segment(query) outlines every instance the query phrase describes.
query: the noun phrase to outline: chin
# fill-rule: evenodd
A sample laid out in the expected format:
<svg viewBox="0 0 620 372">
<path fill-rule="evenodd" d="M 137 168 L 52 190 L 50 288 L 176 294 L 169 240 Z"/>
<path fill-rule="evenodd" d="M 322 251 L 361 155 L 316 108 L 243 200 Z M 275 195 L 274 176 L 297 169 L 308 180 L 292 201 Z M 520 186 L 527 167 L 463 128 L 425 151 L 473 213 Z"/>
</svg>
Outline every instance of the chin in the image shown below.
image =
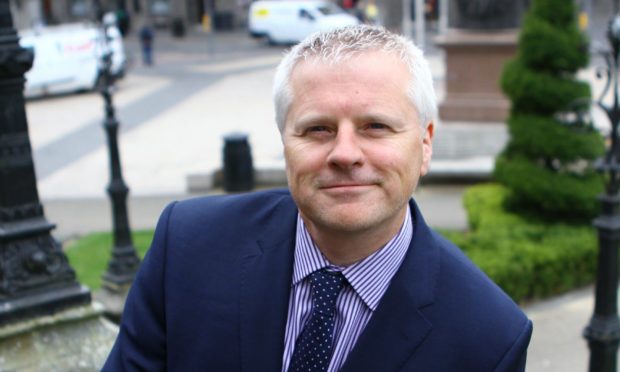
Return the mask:
<svg viewBox="0 0 620 372">
<path fill-rule="evenodd" d="M 338 211 L 331 213 L 320 213 L 312 218 L 315 224 L 330 230 L 344 232 L 358 232 L 367 230 L 377 226 L 383 219 L 378 216 L 374 216 L 358 212 L 360 211 Z"/>
</svg>

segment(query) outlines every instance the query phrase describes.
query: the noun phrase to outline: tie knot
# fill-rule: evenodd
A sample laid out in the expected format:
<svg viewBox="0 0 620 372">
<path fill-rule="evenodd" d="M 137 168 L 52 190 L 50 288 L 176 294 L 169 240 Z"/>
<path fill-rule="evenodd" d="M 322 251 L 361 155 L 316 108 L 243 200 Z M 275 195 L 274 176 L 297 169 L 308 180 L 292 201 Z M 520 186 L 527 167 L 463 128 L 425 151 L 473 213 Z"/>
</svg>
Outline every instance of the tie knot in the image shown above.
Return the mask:
<svg viewBox="0 0 620 372">
<path fill-rule="evenodd" d="M 345 280 L 341 272 L 332 272 L 322 269 L 311 274 L 310 278 L 312 285 L 312 296 L 315 308 L 315 310 L 326 315 L 332 315 L 336 306 L 336 300 Z"/>
</svg>

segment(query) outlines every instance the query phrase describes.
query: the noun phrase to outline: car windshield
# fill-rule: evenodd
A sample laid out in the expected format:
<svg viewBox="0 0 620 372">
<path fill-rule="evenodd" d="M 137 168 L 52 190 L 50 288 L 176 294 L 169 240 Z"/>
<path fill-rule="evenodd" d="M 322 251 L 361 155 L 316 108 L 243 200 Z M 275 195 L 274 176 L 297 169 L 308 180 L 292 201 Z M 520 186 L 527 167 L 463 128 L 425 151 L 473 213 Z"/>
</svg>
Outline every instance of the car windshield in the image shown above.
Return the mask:
<svg viewBox="0 0 620 372">
<path fill-rule="evenodd" d="M 318 7 L 317 6 L 317 10 L 324 15 L 326 15 L 339 14 L 344 12 L 341 8 L 333 4 L 324 4 Z"/>
</svg>

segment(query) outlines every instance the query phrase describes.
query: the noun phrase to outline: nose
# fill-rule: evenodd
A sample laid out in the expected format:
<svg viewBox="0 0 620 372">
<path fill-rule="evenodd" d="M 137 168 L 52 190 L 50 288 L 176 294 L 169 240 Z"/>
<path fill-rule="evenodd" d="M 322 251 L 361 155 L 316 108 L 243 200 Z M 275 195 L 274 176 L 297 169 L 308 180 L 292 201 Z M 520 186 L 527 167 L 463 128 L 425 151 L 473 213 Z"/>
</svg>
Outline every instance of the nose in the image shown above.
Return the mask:
<svg viewBox="0 0 620 372">
<path fill-rule="evenodd" d="M 328 163 L 332 166 L 344 169 L 348 169 L 360 166 L 363 164 L 363 152 L 360 146 L 360 141 L 354 128 L 347 126 L 341 126 L 338 130 L 331 149 L 327 158 Z"/>
</svg>

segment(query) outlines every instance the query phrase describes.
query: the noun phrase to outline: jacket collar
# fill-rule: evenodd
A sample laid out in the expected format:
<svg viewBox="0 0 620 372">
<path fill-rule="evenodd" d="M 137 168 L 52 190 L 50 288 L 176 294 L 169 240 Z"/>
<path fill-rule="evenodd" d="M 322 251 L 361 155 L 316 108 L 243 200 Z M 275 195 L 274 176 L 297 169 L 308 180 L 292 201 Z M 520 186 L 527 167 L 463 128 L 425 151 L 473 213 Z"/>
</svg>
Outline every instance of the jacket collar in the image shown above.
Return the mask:
<svg viewBox="0 0 620 372">
<path fill-rule="evenodd" d="M 341 371 L 345 372 L 366 370 L 371 371 L 387 371 L 398 370 L 424 340 L 432 328 L 432 324 L 422 315 L 422 309 L 433 304 L 437 274 L 439 270 L 439 252 L 435 245 L 432 233 L 426 224 L 415 202 L 411 199 L 410 203 L 414 227 L 413 237 L 406 255 L 401 265 L 379 305 L 348 357 Z"/>
<path fill-rule="evenodd" d="M 255 246 L 250 247 L 242 258 L 242 278 L 240 304 L 240 320 L 242 369 L 248 371 L 262 370 L 277 371 L 281 370 L 293 265 L 297 209 L 291 198 L 279 205 L 277 211 L 270 217 L 273 222 L 265 228 L 262 238 L 258 240 Z M 423 341 L 433 327 L 420 311 L 434 302 L 436 274 L 439 270 L 439 255 L 431 231 L 425 222 L 415 202 L 410 200 L 414 229 L 413 238 L 401 266 L 393 278 L 379 305 L 343 366 L 342 371 L 379 370 L 397 370 Z"/>
<path fill-rule="evenodd" d="M 284 341 L 293 266 L 293 258 L 295 239 L 297 208 L 291 198 L 287 198 L 276 207 L 276 211 L 270 216 L 268 225 L 264 229 L 262 235 L 255 245 L 249 248 L 241 259 L 241 269 L 240 324 L 241 362 L 243 371 L 281 371 Z"/>
</svg>

